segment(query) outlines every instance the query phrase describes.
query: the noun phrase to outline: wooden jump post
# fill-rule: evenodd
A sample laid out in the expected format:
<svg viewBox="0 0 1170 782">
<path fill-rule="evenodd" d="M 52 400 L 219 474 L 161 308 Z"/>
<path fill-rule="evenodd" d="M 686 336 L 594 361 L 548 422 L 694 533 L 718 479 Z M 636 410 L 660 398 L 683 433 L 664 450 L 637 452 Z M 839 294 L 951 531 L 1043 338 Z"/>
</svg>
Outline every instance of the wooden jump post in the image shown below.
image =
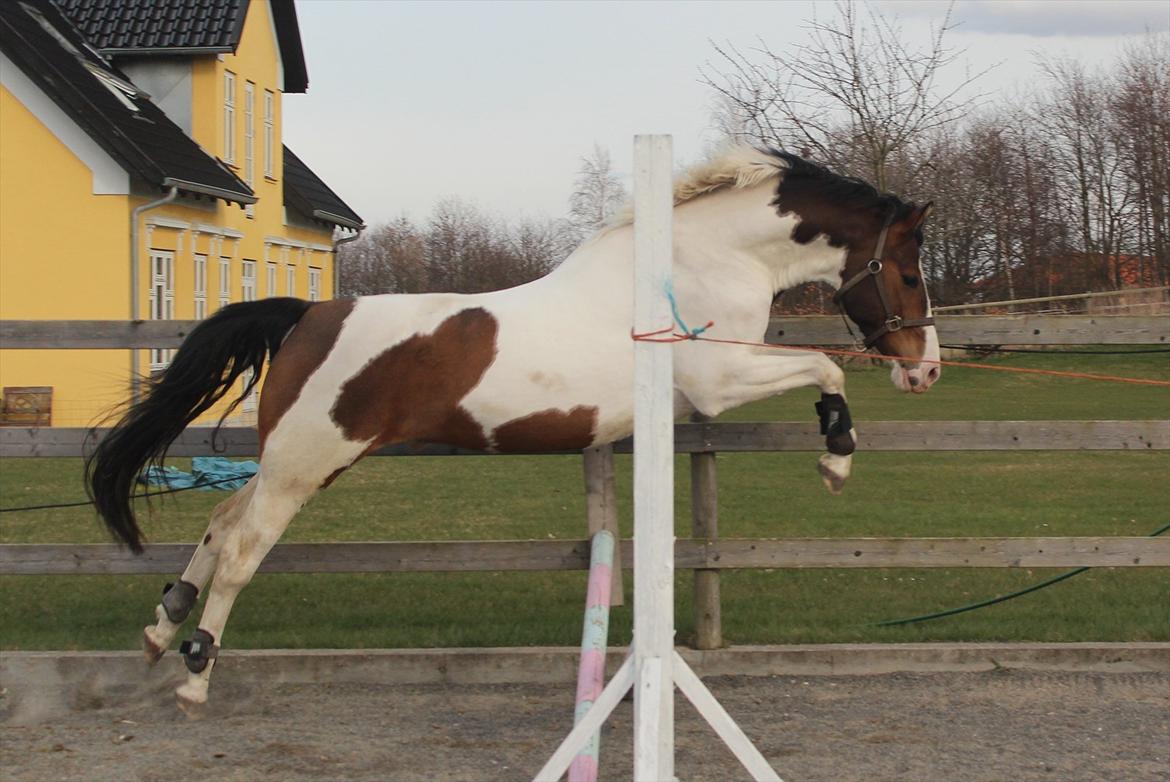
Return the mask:
<svg viewBox="0 0 1170 782">
<path fill-rule="evenodd" d="M 780 782 L 780 778 L 674 649 L 674 612 L 673 351 L 669 345 L 640 341 L 634 344 L 635 357 L 634 550 L 634 634 L 632 651 L 608 685 L 535 777 L 535 782 L 556 782 L 630 687 L 634 686 L 634 782 L 668 782 L 674 779 L 674 685 L 679 687 L 757 782 Z M 665 293 L 672 277 L 672 145 L 670 136 L 635 136 L 635 197 L 634 332 L 653 332 L 672 322 L 671 308 Z"/>
</svg>

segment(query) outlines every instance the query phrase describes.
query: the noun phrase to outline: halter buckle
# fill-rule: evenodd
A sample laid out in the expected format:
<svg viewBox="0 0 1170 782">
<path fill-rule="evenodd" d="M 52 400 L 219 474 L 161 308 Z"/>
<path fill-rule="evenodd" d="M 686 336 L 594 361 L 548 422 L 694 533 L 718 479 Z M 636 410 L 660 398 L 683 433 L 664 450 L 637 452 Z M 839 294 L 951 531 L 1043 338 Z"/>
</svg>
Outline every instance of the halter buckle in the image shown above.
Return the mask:
<svg viewBox="0 0 1170 782">
<path fill-rule="evenodd" d="M 886 332 L 893 332 L 900 331 L 904 326 L 902 317 L 898 315 L 891 315 L 885 322 L 885 328 Z"/>
</svg>

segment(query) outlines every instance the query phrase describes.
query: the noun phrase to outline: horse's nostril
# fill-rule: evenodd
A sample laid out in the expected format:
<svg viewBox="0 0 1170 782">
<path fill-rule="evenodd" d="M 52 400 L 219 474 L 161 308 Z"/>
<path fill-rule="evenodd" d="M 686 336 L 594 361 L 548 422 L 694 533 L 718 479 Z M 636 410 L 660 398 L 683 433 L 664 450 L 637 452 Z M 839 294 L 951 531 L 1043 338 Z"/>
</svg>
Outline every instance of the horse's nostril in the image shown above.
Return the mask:
<svg viewBox="0 0 1170 782">
<path fill-rule="evenodd" d="M 913 375 L 908 376 L 909 384 L 913 387 L 917 387 L 921 382 L 919 378 Z"/>
<path fill-rule="evenodd" d="M 937 366 L 931 368 L 927 374 L 928 378 L 932 383 L 937 380 L 940 374 L 940 370 Z"/>
</svg>

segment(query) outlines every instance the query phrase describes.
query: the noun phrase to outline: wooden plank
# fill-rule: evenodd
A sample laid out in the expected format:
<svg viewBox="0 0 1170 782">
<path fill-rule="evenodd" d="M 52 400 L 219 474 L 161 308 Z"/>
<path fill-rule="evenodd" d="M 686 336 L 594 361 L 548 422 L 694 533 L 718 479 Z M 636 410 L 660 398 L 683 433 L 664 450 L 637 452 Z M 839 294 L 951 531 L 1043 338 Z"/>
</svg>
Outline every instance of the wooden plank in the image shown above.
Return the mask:
<svg viewBox="0 0 1170 782">
<path fill-rule="evenodd" d="M 1086 315 L 940 316 L 936 316 L 936 326 L 941 344 L 986 345 L 1010 345 L 1033 344 L 1057 345 L 1098 344 L 1170 344 L 1170 316 Z M 814 316 L 771 319 L 765 340 L 776 344 L 840 346 L 854 344 L 840 316 Z M 712 336 L 719 337 L 717 328 L 711 331 Z"/>
<path fill-rule="evenodd" d="M 691 477 L 692 538 L 714 542 L 718 540 L 718 495 L 716 457 L 715 453 L 695 453 L 690 455 Z M 697 649 L 717 649 L 723 646 L 721 627 L 721 575 L 717 569 L 695 569 L 693 579 L 693 612 L 695 635 L 693 646 Z M 696 413 L 691 419 L 697 423 L 707 423 L 706 417 Z"/>
<path fill-rule="evenodd" d="M 1068 537 L 1064 538 L 818 538 L 748 540 L 722 539 L 706 546 L 705 566 L 741 569 L 778 568 L 831 568 L 918 567 L 926 568 L 1005 567 L 1119 567 L 1170 566 L 1170 537 Z"/>
<path fill-rule="evenodd" d="M 682 569 L 862 568 L 1069 567 L 1170 567 L 1170 537 L 1072 537 L 1064 538 L 838 538 L 678 540 L 675 546 L 675 567 Z M 263 572 L 312 573 L 447 572 L 587 570 L 589 545 L 587 540 L 536 540 L 532 541 L 490 541 L 291 543 L 277 545 L 259 569 Z M 141 557 L 113 544 L 0 544 L 0 575 L 123 574 L 172 574 L 182 572 L 195 548 L 191 544 L 150 544 Z M 626 563 L 631 562 L 632 542 L 621 543 Z"/>
<path fill-rule="evenodd" d="M 5 349 L 117 349 L 140 348 L 177 348 L 200 321 L 195 320 L 139 321 L 107 320 L 0 320 L 0 345 Z"/>
<path fill-rule="evenodd" d="M 1108 315 L 1047 315 L 1025 314 L 1008 316 L 938 315 L 936 319 L 940 340 L 943 344 L 1006 345 L 1031 344 L 1170 344 L 1170 316 Z M 0 345 L 5 349 L 93 349 L 176 348 L 199 322 L 192 320 L 146 321 L 77 320 L 69 321 L 28 320 L 0 320 Z M 771 319 L 766 338 L 771 343 L 797 345 L 852 345 L 853 341 L 839 316 L 803 316 Z M 717 326 L 711 333 L 719 337 Z"/>
<path fill-rule="evenodd" d="M 1049 450 L 1170 450 L 1170 420 L 1140 421 L 860 421 L 856 422 L 859 451 L 979 451 L 994 450 L 1017 451 Z M 676 435 L 676 449 L 679 453 L 770 451 L 824 451 L 824 439 L 811 416 L 809 422 L 767 423 L 712 423 L 679 425 Z M 623 450 L 620 442 L 614 446 L 619 453 Z"/>
<path fill-rule="evenodd" d="M 1150 450 L 1170 450 L 1170 420 L 1131 421 L 857 421 L 860 451 L 939 451 Z M 811 415 L 809 422 L 747 423 L 684 423 L 675 426 L 675 452 L 682 453 L 782 451 L 823 451 L 825 441 Z M 93 442 L 86 428 L 0 427 L 0 458 L 80 456 Z M 212 427 L 189 427 L 170 450 L 172 456 L 219 455 L 238 457 L 257 455 L 258 437 L 251 427 L 223 427 L 216 436 L 216 448 L 212 448 Z M 500 456 L 440 445 L 410 443 L 384 447 L 375 456 Z M 631 454 L 633 441 L 629 437 L 613 444 L 615 453 Z M 580 451 L 555 451 L 552 455 L 571 455 Z M 96 432 L 100 438 L 108 429 Z"/>
<path fill-rule="evenodd" d="M 599 447 L 585 449 L 582 458 L 586 493 L 586 507 L 588 535 L 591 540 L 600 531 L 608 531 L 616 541 L 622 539 L 618 523 L 618 515 L 612 445 L 604 445 Z M 620 547 L 615 547 L 611 565 L 610 606 L 624 606 L 624 581 Z"/>
</svg>

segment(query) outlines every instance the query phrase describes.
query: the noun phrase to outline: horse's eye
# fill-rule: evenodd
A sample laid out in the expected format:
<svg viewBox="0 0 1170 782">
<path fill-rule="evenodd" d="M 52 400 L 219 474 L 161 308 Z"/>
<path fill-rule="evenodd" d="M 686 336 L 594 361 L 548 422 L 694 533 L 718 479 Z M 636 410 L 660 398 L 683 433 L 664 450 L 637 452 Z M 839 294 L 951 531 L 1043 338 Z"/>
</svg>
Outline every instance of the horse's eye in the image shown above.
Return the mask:
<svg viewBox="0 0 1170 782">
<path fill-rule="evenodd" d="M 905 285 L 911 288 L 916 288 L 919 282 L 919 280 L 916 276 L 903 274 L 901 276 L 903 281 Z"/>
</svg>

